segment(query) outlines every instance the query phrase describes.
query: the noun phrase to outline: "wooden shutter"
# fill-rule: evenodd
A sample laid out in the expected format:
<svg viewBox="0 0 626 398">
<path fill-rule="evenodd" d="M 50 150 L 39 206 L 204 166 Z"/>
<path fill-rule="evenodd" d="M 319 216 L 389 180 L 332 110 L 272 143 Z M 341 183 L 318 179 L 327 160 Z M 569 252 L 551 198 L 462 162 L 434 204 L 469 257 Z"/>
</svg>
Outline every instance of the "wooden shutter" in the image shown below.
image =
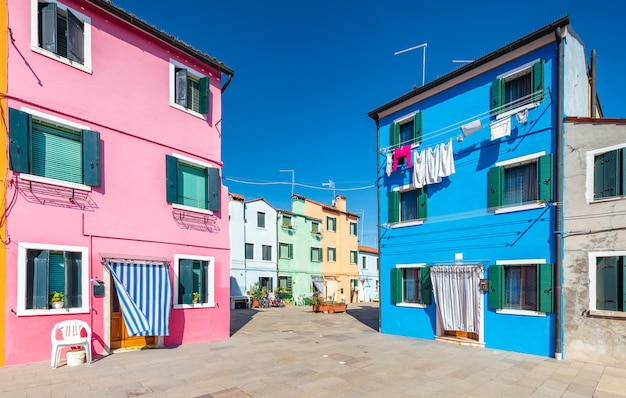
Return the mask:
<svg viewBox="0 0 626 398">
<path fill-rule="evenodd" d="M 622 311 L 626 311 L 626 257 L 621 257 L 621 262 L 622 262 L 621 266 L 622 270 L 622 285 L 623 289 L 622 294 L 622 301 L 623 299 L 622 306 Z"/>
<path fill-rule="evenodd" d="M 400 303 L 403 301 L 402 292 L 402 287 L 403 273 L 401 268 L 391 268 L 391 303 L 395 304 L 396 303 Z"/>
<path fill-rule="evenodd" d="M 414 114 L 413 119 L 413 125 L 414 129 L 413 134 L 413 143 L 417 144 L 418 143 L 422 141 L 422 112 L 418 112 Z"/>
<path fill-rule="evenodd" d="M 214 211 L 219 211 L 221 207 L 221 181 L 219 171 L 219 169 L 215 168 L 208 168 L 208 209 Z"/>
<path fill-rule="evenodd" d="M 289 259 L 293 259 L 293 244 L 289 243 L 291 244 L 288 244 L 288 257 Z"/>
<path fill-rule="evenodd" d="M 616 311 L 618 308 L 618 257 L 597 257 L 596 276 L 596 309 L 601 310 L 607 310 Z"/>
<path fill-rule="evenodd" d="M 83 22 L 79 19 L 68 9 L 67 12 L 67 55 L 70 60 L 84 64 L 84 27 Z"/>
<path fill-rule="evenodd" d="M 91 186 L 101 186 L 100 156 L 100 135 L 97 131 L 83 130 L 82 133 L 83 168 L 83 184 Z"/>
<path fill-rule="evenodd" d="M 491 89 L 491 115 L 494 116 L 502 112 L 503 102 L 503 98 L 504 88 L 503 90 L 504 83 L 502 79 L 497 79 L 492 82 Z"/>
<path fill-rule="evenodd" d="M 554 276 L 552 264 L 538 264 L 538 271 L 539 280 L 538 285 L 538 312 L 553 312 L 553 282 Z"/>
<path fill-rule="evenodd" d="M 399 222 L 399 197 L 400 195 L 398 191 L 390 191 L 388 197 L 388 223 L 394 224 Z"/>
<path fill-rule="evenodd" d="M 205 77 L 200 79 L 199 84 L 199 113 L 204 114 L 208 114 L 209 107 L 210 91 L 209 93 L 210 82 L 209 77 Z"/>
<path fill-rule="evenodd" d="M 179 302 L 182 304 L 193 304 L 193 260 L 187 259 L 180 259 L 179 262 Z"/>
<path fill-rule="evenodd" d="M 33 286 L 32 309 L 48 309 L 49 281 L 49 251 L 43 249 L 34 259 L 34 268 L 32 284 Z"/>
<path fill-rule="evenodd" d="M 82 259 L 82 253 L 78 252 L 64 252 L 65 278 L 65 307 L 70 308 L 82 307 L 82 296 L 81 292 L 82 288 L 81 284 L 82 276 L 82 269 L 81 265 Z"/>
<path fill-rule="evenodd" d="M 83 168 L 81 134 L 70 129 L 61 128 L 44 122 L 36 121 L 32 123 L 31 142 L 31 173 L 40 176 L 65 181 L 81 184 L 83 183 Z"/>
<path fill-rule="evenodd" d="M 532 97 L 535 102 L 543 100 L 544 96 L 543 90 L 544 84 L 543 85 L 544 67 L 544 61 L 540 60 L 533 65 L 532 70 L 532 79 L 533 85 L 532 89 L 533 95 Z"/>
<path fill-rule="evenodd" d="M 430 276 L 430 268 L 426 267 L 421 267 L 423 268 L 419 268 L 420 272 L 421 304 L 430 305 L 432 301 L 432 286 Z"/>
<path fill-rule="evenodd" d="M 11 170 L 22 173 L 29 173 L 29 139 L 31 128 L 31 118 L 29 114 L 9 107 L 9 165 Z"/>
<path fill-rule="evenodd" d="M 208 303 L 208 283 L 209 261 L 199 261 L 200 265 L 200 279 L 198 285 L 199 303 Z"/>
<path fill-rule="evenodd" d="M 187 102 L 187 83 L 188 85 L 187 78 L 188 74 L 186 69 L 182 69 L 176 68 L 175 77 L 175 101 L 176 103 L 185 107 L 188 107 Z"/>
<path fill-rule="evenodd" d="M 495 310 L 497 309 L 501 309 L 503 305 L 503 289 L 504 267 L 501 265 L 490 265 L 488 269 L 489 290 L 488 295 L 488 302 L 489 309 Z"/>
<path fill-rule="evenodd" d="M 500 166 L 497 166 L 490 169 L 488 173 L 488 207 L 491 208 L 502 206 L 503 198 L 502 200 L 504 189 L 504 168 Z"/>
<path fill-rule="evenodd" d="M 537 162 L 537 176 L 538 186 L 539 200 L 546 201 L 551 201 L 553 197 L 553 169 L 552 154 L 547 154 L 540 157 Z"/>
<path fill-rule="evenodd" d="M 400 142 L 400 127 L 398 123 L 392 123 L 390 126 L 390 149 L 393 149 L 399 146 Z"/>
<path fill-rule="evenodd" d="M 292 285 L 293 283 L 292 278 L 293 277 L 289 276 L 287 278 L 287 288 L 290 292 L 292 289 Z"/>
<path fill-rule="evenodd" d="M 40 27 L 41 41 L 41 47 L 56 54 L 58 46 L 57 33 L 57 7 L 56 3 L 47 3 L 47 4 L 40 6 L 40 13 L 41 23 Z"/>
<path fill-rule="evenodd" d="M 419 219 L 423 219 L 427 217 L 427 196 L 426 187 L 425 187 L 418 190 L 417 199 L 417 218 Z"/>
<path fill-rule="evenodd" d="M 167 202 L 172 203 L 178 203 L 178 159 L 170 155 L 166 155 L 166 198 Z"/>
</svg>

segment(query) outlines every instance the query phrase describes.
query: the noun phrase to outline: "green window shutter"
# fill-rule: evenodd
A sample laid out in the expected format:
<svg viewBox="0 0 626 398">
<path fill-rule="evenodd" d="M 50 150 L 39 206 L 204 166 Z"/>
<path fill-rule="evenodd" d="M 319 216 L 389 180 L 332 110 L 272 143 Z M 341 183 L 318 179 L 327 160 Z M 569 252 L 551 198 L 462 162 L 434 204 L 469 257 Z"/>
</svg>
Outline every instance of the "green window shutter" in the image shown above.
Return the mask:
<svg viewBox="0 0 626 398">
<path fill-rule="evenodd" d="M 394 305 L 396 303 L 400 303 L 403 301 L 402 292 L 402 285 L 403 273 L 401 268 L 391 268 L 391 301 Z"/>
<path fill-rule="evenodd" d="M 166 198 L 167 202 L 172 203 L 178 203 L 178 159 L 170 155 L 166 155 Z"/>
<path fill-rule="evenodd" d="M 310 253 L 310 259 L 312 262 L 315 261 L 314 256 L 314 250 L 315 249 L 311 248 Z"/>
<path fill-rule="evenodd" d="M 40 176 L 65 181 L 81 184 L 83 183 L 83 168 L 81 134 L 73 130 L 62 128 L 38 121 L 32 122 L 31 146 L 31 173 Z"/>
<path fill-rule="evenodd" d="M 504 91 L 503 88 L 504 84 L 502 79 L 497 79 L 492 82 L 491 89 L 491 115 L 494 116 L 502 112 L 503 100 L 503 95 Z"/>
<path fill-rule="evenodd" d="M 413 138 L 413 143 L 417 144 L 418 143 L 422 141 L 422 112 L 418 112 L 414 114 L 413 120 L 414 124 L 413 125 L 414 129 Z"/>
<path fill-rule="evenodd" d="M 426 187 L 425 187 L 418 190 L 417 203 L 417 215 L 418 219 L 423 219 L 427 217 L 427 196 Z"/>
<path fill-rule="evenodd" d="M 219 211 L 221 207 L 221 181 L 219 171 L 219 169 L 215 168 L 208 168 L 208 209 L 214 211 Z"/>
<path fill-rule="evenodd" d="M 398 191 L 390 191 L 388 197 L 388 202 L 389 200 L 388 207 L 389 205 L 388 212 L 388 222 L 392 224 L 399 222 L 399 205 L 400 195 Z"/>
<path fill-rule="evenodd" d="M 29 114 L 9 107 L 9 161 L 10 169 L 16 172 L 25 173 L 29 173 L 29 137 L 31 129 L 31 118 Z"/>
<path fill-rule="evenodd" d="M 500 166 L 497 166 L 490 169 L 488 173 L 488 207 L 493 208 L 501 206 L 503 201 L 502 199 L 504 191 L 504 168 Z"/>
<path fill-rule="evenodd" d="M 176 203 L 192 207 L 206 209 L 207 207 L 207 196 L 208 192 L 207 185 L 207 173 L 206 168 L 196 166 L 185 163 L 179 162 L 178 167 L 178 198 Z"/>
<path fill-rule="evenodd" d="M 544 96 L 543 89 L 544 61 L 542 60 L 535 63 L 532 68 L 533 93 L 533 101 L 539 101 L 543 100 Z"/>
<path fill-rule="evenodd" d="M 41 37 L 41 47 L 56 54 L 58 42 L 57 39 L 57 7 L 56 3 L 49 3 L 40 5 L 41 27 L 40 25 Z"/>
<path fill-rule="evenodd" d="M 187 69 L 182 69 L 176 68 L 175 77 L 175 101 L 176 103 L 185 107 L 188 107 L 187 102 Z"/>
<path fill-rule="evenodd" d="M 396 147 L 400 144 L 400 127 L 398 123 L 392 123 L 390 126 L 390 148 L 392 149 Z"/>
<path fill-rule="evenodd" d="M 82 64 L 84 63 L 84 29 L 83 22 L 68 10 L 67 11 L 67 55 L 70 60 L 78 62 Z"/>
<path fill-rule="evenodd" d="M 552 154 L 547 154 L 540 157 L 537 162 L 537 178 L 538 184 L 539 200 L 546 201 L 551 201 L 553 197 L 552 195 L 553 191 L 553 169 Z"/>
<path fill-rule="evenodd" d="M 46 250 L 27 250 L 27 265 L 26 269 L 27 273 L 26 309 L 48 309 L 48 296 L 49 292 L 48 279 L 48 262 L 49 252 Z"/>
<path fill-rule="evenodd" d="M 488 269 L 488 275 L 489 287 L 488 298 L 489 304 L 488 302 L 489 309 L 501 309 L 503 306 L 503 289 L 504 267 L 501 265 L 491 265 Z"/>
<path fill-rule="evenodd" d="M 539 264 L 538 267 L 539 276 L 538 291 L 538 311 L 548 313 L 553 311 L 553 264 Z"/>
<path fill-rule="evenodd" d="M 292 289 L 292 285 L 293 283 L 292 278 L 293 277 L 289 276 L 287 278 L 287 289 L 291 291 Z"/>
<path fill-rule="evenodd" d="M 65 284 L 65 307 L 72 308 L 81 307 L 82 305 L 81 289 L 82 269 L 81 265 L 82 259 L 82 254 L 79 252 L 64 252 Z"/>
<path fill-rule="evenodd" d="M 199 303 L 208 303 L 208 278 L 209 266 L 208 261 L 200 261 L 200 279 L 198 283 Z"/>
<path fill-rule="evenodd" d="M 626 257 L 621 257 L 622 265 L 622 284 L 623 288 L 622 297 L 623 302 L 622 303 L 622 311 L 626 311 Z"/>
<path fill-rule="evenodd" d="M 65 294 L 65 261 L 63 252 L 50 252 L 48 262 L 49 284 L 49 293 L 57 292 L 61 292 Z"/>
<path fill-rule="evenodd" d="M 421 296 L 421 304 L 430 305 L 432 301 L 432 286 L 430 276 L 430 269 L 427 267 L 421 267 L 420 270 L 420 276 L 421 282 L 420 280 Z"/>
<path fill-rule="evenodd" d="M 181 259 L 179 262 L 179 286 L 178 299 L 180 304 L 193 304 L 193 260 L 187 259 Z"/>
<path fill-rule="evenodd" d="M 83 167 L 83 184 L 91 186 L 101 186 L 100 158 L 100 135 L 97 131 L 83 130 L 82 133 Z"/>
<path fill-rule="evenodd" d="M 607 154 L 602 154 L 594 156 L 594 199 L 598 199 L 604 197 L 607 191 L 607 187 L 605 185 L 605 174 L 604 167 L 605 163 L 604 158 Z"/>
<path fill-rule="evenodd" d="M 289 259 L 293 259 L 293 244 L 289 244 L 288 247 L 288 257 Z"/>
<path fill-rule="evenodd" d="M 596 309 L 601 310 L 607 310 L 616 311 L 618 308 L 618 257 L 602 257 L 597 258 L 596 279 Z"/>
<path fill-rule="evenodd" d="M 200 79 L 199 84 L 199 93 L 200 97 L 199 102 L 199 113 L 204 114 L 208 114 L 210 93 L 209 92 L 209 85 L 210 81 L 208 76 Z"/>
</svg>

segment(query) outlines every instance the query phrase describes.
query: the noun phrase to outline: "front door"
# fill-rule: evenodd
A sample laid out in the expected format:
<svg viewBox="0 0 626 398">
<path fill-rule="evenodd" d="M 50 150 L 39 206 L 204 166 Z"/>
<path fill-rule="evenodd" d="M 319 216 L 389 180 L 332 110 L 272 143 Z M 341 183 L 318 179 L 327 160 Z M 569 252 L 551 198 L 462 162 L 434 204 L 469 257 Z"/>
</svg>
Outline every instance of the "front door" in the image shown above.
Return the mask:
<svg viewBox="0 0 626 398">
<path fill-rule="evenodd" d="M 112 283 L 111 288 L 112 290 L 110 308 L 111 308 L 110 323 L 111 327 L 110 346 L 112 350 L 123 348 L 126 349 L 135 349 L 153 346 L 155 345 L 155 336 L 129 336 L 127 330 L 122 314 L 117 292 L 114 283 Z"/>
</svg>

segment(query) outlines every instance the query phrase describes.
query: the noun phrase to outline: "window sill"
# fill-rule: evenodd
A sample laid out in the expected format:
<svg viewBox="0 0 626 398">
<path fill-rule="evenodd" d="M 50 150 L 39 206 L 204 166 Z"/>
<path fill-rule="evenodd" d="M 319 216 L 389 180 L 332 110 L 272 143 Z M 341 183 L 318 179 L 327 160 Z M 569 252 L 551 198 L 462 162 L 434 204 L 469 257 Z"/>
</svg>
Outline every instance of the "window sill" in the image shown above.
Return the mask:
<svg viewBox="0 0 626 398">
<path fill-rule="evenodd" d="M 61 56 L 37 46 L 31 46 L 32 51 L 40 54 L 57 61 L 70 66 L 74 68 L 90 74 L 92 74 L 91 66 L 87 66 L 70 60 L 67 58 Z"/>
<path fill-rule="evenodd" d="M 170 102 L 170 106 L 191 115 L 203 120 L 207 120 L 207 119 L 206 115 L 197 112 L 190 109 L 186 108 L 183 106 L 176 103 Z"/>
<path fill-rule="evenodd" d="M 428 307 L 424 304 L 412 303 L 396 303 L 395 305 L 398 307 L 417 308 L 424 308 Z"/>
<path fill-rule="evenodd" d="M 17 316 L 44 316 L 51 315 L 49 316 L 60 315 L 74 314 L 85 313 L 89 313 L 89 309 L 81 307 L 79 308 L 73 308 L 51 309 L 28 310 L 26 309 L 18 309 L 16 313 Z"/>
<path fill-rule="evenodd" d="M 531 203 L 506 207 L 500 208 L 494 211 L 494 214 L 502 214 L 520 211 L 543 208 L 546 207 L 546 203 L 542 202 L 539 202 L 535 203 Z"/>
<path fill-rule="evenodd" d="M 534 103 L 527 104 L 514 109 L 508 110 L 499 114 L 495 115 L 496 120 L 499 120 L 513 115 L 521 111 L 533 109 L 539 107 L 540 103 L 541 102 L 532 102 Z"/>
<path fill-rule="evenodd" d="M 546 317 L 546 313 L 528 310 L 506 309 L 500 309 L 495 311 L 498 314 L 519 315 L 523 316 L 542 317 Z"/>
<path fill-rule="evenodd" d="M 626 196 L 620 195 L 619 196 L 615 196 L 602 198 L 598 199 L 594 199 L 590 201 L 588 201 L 589 204 L 600 203 L 616 201 L 626 199 Z"/>
<path fill-rule="evenodd" d="M 174 304 L 174 309 L 189 309 L 208 308 L 215 308 L 215 305 L 211 303 L 200 303 L 196 304 Z"/>
<path fill-rule="evenodd" d="M 588 310 L 588 315 L 592 317 L 605 318 L 613 318 L 622 319 L 626 320 L 626 312 L 615 311 L 603 310 Z"/>
<path fill-rule="evenodd" d="M 422 220 L 417 220 L 415 221 L 403 222 L 391 225 L 391 228 L 396 228 L 407 227 L 421 225 L 425 222 Z"/>
<path fill-rule="evenodd" d="M 213 215 L 213 212 L 209 210 L 199 208 L 172 203 L 172 208 L 176 209 L 189 211 L 203 214 L 212 215 Z"/>
<path fill-rule="evenodd" d="M 20 179 L 28 181 L 37 182 L 57 186 L 85 191 L 89 192 L 93 189 L 90 186 L 82 184 L 75 183 L 44 177 L 28 174 L 20 173 Z"/>
</svg>

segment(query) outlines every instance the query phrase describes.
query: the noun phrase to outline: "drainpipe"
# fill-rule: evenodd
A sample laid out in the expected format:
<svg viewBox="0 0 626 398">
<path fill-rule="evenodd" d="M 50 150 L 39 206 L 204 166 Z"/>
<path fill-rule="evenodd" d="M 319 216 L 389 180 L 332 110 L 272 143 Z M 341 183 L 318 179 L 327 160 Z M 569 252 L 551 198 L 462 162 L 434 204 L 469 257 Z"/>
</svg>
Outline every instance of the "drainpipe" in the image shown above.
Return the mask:
<svg viewBox="0 0 626 398">
<path fill-rule="evenodd" d="M 562 214 L 563 210 L 562 180 L 563 176 L 562 170 L 563 160 L 563 94 L 563 40 L 561 27 L 557 27 L 555 33 L 558 46 L 557 71 L 557 112 L 556 135 L 556 184 L 555 231 L 563 231 L 563 218 Z M 562 234 L 555 234 L 555 281 L 554 285 L 556 322 L 555 333 L 555 357 L 558 361 L 563 359 L 562 344 L 563 323 L 562 298 Z"/>
<path fill-rule="evenodd" d="M 380 189 L 379 168 L 378 166 L 379 162 L 380 140 L 380 121 L 377 115 L 376 122 L 376 130 L 377 136 L 376 147 L 377 149 L 375 154 L 376 158 L 376 174 L 377 178 L 376 180 L 377 202 L 377 222 L 376 226 L 377 232 L 377 242 L 379 257 L 379 265 L 381 262 L 381 255 L 380 232 L 381 218 L 380 213 L 381 209 L 380 200 Z M 383 301 L 380 293 L 381 291 L 381 277 L 381 267 L 378 267 L 379 292 L 379 315 L 378 332 L 381 333 L 382 305 L 380 305 Z"/>
<path fill-rule="evenodd" d="M 591 52 L 591 117 L 596 118 L 597 99 L 597 95 L 596 88 L 597 90 L 596 81 L 596 51 L 594 48 Z"/>
</svg>

